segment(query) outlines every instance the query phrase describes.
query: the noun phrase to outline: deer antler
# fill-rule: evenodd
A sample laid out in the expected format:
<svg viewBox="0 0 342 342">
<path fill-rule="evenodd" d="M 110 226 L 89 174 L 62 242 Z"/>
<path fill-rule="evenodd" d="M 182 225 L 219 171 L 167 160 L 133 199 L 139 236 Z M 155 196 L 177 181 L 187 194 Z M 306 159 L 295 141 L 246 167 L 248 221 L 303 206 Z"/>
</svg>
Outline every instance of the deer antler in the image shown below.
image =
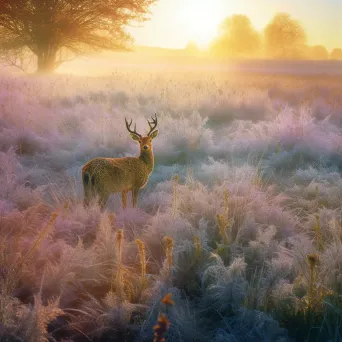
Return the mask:
<svg viewBox="0 0 342 342">
<path fill-rule="evenodd" d="M 127 129 L 130 133 L 135 135 L 141 138 L 143 136 L 141 135 L 140 134 L 136 132 L 136 125 L 135 123 L 134 130 L 133 132 L 130 127 L 131 127 L 132 123 L 132 118 L 129 124 L 126 118 L 125 119 L 126 127 Z"/>
<path fill-rule="evenodd" d="M 147 136 L 151 136 L 149 135 L 154 131 L 157 126 L 157 116 L 155 113 L 155 118 L 151 117 L 152 121 L 151 123 L 148 119 L 147 121 L 149 125 L 150 129 L 149 134 L 148 132 Z"/>
</svg>

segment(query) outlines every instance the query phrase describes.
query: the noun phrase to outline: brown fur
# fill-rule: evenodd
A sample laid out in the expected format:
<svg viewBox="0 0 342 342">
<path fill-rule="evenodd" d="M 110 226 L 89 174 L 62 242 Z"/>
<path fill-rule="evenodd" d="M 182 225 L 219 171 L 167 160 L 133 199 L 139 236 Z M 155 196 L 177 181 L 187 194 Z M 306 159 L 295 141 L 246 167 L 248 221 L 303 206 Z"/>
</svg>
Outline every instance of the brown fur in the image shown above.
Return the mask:
<svg viewBox="0 0 342 342">
<path fill-rule="evenodd" d="M 111 158 L 96 158 L 86 163 L 82 169 L 82 176 L 84 191 L 84 203 L 87 207 L 91 200 L 98 196 L 100 205 L 103 209 L 111 193 L 122 192 L 122 204 L 124 208 L 127 206 L 127 192 L 132 191 L 133 208 L 137 206 L 137 202 L 139 190 L 145 186 L 154 167 L 154 159 L 152 147 L 152 139 L 158 135 L 158 130 L 148 136 L 142 137 L 131 132 L 131 136 L 134 140 L 139 142 L 140 148 L 140 153 L 139 157 Z"/>
</svg>

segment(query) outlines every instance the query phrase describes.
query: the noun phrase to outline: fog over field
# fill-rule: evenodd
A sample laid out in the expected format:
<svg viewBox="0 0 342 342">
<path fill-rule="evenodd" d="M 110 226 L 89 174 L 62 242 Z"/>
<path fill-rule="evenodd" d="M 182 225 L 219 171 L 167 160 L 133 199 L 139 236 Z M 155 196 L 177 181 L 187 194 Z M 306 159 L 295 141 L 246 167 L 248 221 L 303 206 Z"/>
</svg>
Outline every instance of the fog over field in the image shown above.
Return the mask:
<svg viewBox="0 0 342 342">
<path fill-rule="evenodd" d="M 69 62 L 61 66 L 58 70 L 62 73 L 84 75 L 86 70 L 87 75 L 98 76 L 105 76 L 109 74 L 114 70 L 124 70 L 129 71 L 136 70 L 148 72 L 159 71 L 163 73 L 170 71 L 176 72 L 187 71 L 209 71 L 216 72 L 217 74 L 230 72 L 251 73 L 278 75 L 311 76 L 328 76 L 337 77 L 342 75 L 342 60 L 295 60 L 245 59 L 237 59 L 211 57 L 203 54 L 191 55 L 187 55 L 185 50 L 166 49 L 158 48 L 141 47 L 135 53 L 127 52 L 116 52 L 96 54 Z"/>
<path fill-rule="evenodd" d="M 66 64 L 54 76 L 25 76 L 2 70 L 0 81 L 0 341 L 35 341 L 151 341 L 159 313 L 164 312 L 171 323 L 166 341 L 340 341 L 342 330 L 342 215 L 342 65 L 340 61 L 284 62 L 280 61 L 232 62 L 224 68 L 219 64 L 209 66 L 201 62 L 176 67 L 163 59 L 159 66 L 146 56 L 139 68 L 128 58 L 126 65 L 99 59 Z M 95 202 L 88 209 L 83 207 L 82 166 L 94 157 L 137 156 L 140 146 L 132 140 L 125 126 L 125 118 L 132 119 L 141 135 L 148 132 L 147 120 L 157 112 L 159 135 L 153 141 L 155 166 L 147 185 L 139 194 L 138 208 L 133 208 L 121 209 L 121 194 L 113 195 L 102 212 Z M 164 304 L 160 300 L 168 293 L 172 294 L 173 305 Z M 89 75 L 80 75 L 86 67 Z M 145 248 L 135 242 L 140 238 Z"/>
</svg>

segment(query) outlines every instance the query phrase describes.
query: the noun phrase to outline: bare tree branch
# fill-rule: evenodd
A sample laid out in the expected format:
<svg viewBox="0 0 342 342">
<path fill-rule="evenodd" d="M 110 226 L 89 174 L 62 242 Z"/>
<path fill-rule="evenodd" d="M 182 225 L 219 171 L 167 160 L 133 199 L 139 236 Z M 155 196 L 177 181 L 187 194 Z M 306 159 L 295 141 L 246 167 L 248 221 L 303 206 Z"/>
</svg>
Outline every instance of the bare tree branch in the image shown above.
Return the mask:
<svg viewBox="0 0 342 342">
<path fill-rule="evenodd" d="M 5 66 L 17 68 L 18 69 L 27 74 L 30 70 L 34 69 L 35 60 L 34 55 L 31 54 L 26 51 L 19 49 L 20 50 L 15 50 L 7 51 L 3 52 L 0 57 L 0 62 L 2 62 Z"/>
</svg>

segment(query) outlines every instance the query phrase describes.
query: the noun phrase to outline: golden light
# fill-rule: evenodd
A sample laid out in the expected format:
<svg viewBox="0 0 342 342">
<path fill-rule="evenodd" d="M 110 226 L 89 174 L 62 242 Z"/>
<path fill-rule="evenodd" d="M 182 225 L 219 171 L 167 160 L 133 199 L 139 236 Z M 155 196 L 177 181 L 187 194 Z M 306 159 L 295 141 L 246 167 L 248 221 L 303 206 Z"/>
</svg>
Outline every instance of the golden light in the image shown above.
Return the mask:
<svg viewBox="0 0 342 342">
<path fill-rule="evenodd" d="M 200 46 L 205 46 L 214 39 L 217 33 L 218 26 L 224 17 L 227 16 L 227 11 L 223 12 L 219 1 L 211 0 L 194 0 L 190 1 L 186 1 L 182 7 L 178 20 L 181 27 L 177 28 L 182 30 L 185 36 L 189 37 L 189 40 L 195 41 Z"/>
</svg>

